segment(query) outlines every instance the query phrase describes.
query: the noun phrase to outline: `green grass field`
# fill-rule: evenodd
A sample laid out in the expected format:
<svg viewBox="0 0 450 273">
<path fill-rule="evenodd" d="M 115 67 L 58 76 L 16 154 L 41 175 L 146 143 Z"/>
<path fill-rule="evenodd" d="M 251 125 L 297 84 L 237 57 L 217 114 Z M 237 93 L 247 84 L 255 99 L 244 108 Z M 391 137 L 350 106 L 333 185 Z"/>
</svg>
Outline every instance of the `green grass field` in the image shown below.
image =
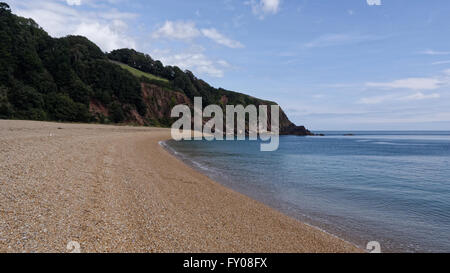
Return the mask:
<svg viewBox="0 0 450 273">
<path fill-rule="evenodd" d="M 122 63 L 115 61 L 110 61 L 120 66 L 124 69 L 127 70 L 135 76 L 139 78 L 143 76 L 151 80 L 156 80 L 166 83 L 170 82 L 168 80 L 154 75 L 149 73 L 144 72 L 134 68 Z"/>
</svg>

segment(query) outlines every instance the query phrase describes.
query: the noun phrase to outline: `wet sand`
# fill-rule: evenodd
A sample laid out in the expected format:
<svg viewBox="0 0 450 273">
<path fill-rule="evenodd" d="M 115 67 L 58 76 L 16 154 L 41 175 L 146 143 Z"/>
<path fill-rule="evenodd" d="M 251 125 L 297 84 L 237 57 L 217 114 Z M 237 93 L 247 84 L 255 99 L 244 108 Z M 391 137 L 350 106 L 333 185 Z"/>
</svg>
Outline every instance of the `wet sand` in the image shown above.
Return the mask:
<svg viewBox="0 0 450 273">
<path fill-rule="evenodd" d="M 170 138 L 170 130 L 166 129 L 119 126 L 112 126 L 0 120 L 0 252 L 68 252 L 67 245 L 70 241 L 80 242 L 81 252 L 298 252 L 361 252 L 361 250 L 344 241 L 289 217 L 263 204 L 219 184 L 188 166 L 167 152 L 158 142 Z"/>
</svg>

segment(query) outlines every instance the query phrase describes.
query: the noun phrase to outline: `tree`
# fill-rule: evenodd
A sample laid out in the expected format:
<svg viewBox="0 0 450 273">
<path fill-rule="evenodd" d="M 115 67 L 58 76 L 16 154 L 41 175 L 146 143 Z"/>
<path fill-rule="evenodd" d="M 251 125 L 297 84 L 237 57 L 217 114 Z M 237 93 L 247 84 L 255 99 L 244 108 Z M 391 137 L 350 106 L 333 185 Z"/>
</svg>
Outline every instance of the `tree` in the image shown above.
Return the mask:
<svg viewBox="0 0 450 273">
<path fill-rule="evenodd" d="M 64 94 L 53 93 L 49 93 L 46 97 L 46 108 L 48 112 L 53 120 L 62 121 L 76 121 L 87 122 L 89 119 L 89 115 L 88 108 L 84 105 L 80 103 L 75 103 L 68 95 Z"/>
<path fill-rule="evenodd" d="M 8 97 L 11 104 L 13 104 L 16 109 L 25 111 L 31 109 L 35 108 L 39 109 L 43 108 L 43 98 L 41 94 L 36 91 L 33 87 L 25 85 L 21 83 L 16 83 L 9 91 Z"/>
<path fill-rule="evenodd" d="M 14 111 L 12 106 L 9 102 L 7 95 L 8 94 L 8 90 L 6 87 L 2 86 L 0 86 L 0 117 L 1 119 L 5 119 L 12 118 Z"/>
<path fill-rule="evenodd" d="M 4 13 L 11 13 L 11 11 L 10 7 L 7 3 L 3 2 L 0 2 L 0 15 L 2 15 Z"/>
<path fill-rule="evenodd" d="M 96 45 L 83 36 L 69 36 L 61 38 L 52 38 L 33 20 L 13 15 L 8 4 L 0 1 L 0 118 L 41 119 L 82 122 L 94 121 L 95 117 L 90 115 L 89 109 L 95 104 L 99 104 L 101 113 L 111 113 L 107 117 L 97 114 L 100 120 L 110 120 L 114 122 L 121 122 L 133 117 L 131 112 L 137 111 L 145 122 L 170 127 L 171 120 L 167 117 L 153 115 L 160 109 L 146 109 L 157 104 L 148 101 L 156 101 L 156 97 L 143 97 L 146 93 L 142 92 L 141 84 L 157 85 L 163 90 L 182 92 L 192 101 L 195 96 L 202 96 L 204 104 L 223 104 L 242 105 L 268 103 L 246 95 L 222 89 L 216 89 L 194 75 L 191 71 L 183 70 L 176 66 L 164 66 L 161 61 L 153 60 L 150 56 L 131 49 L 119 49 L 106 54 Z M 145 77 L 139 78 L 112 61 L 120 62 L 145 72 L 167 79 L 168 81 L 152 80 Z M 161 108 L 171 108 L 177 100 L 171 99 L 168 105 L 155 105 Z"/>
<path fill-rule="evenodd" d="M 116 102 L 115 102 L 111 104 L 109 108 L 110 110 L 110 116 L 111 120 L 115 123 L 119 123 L 124 121 L 125 117 L 123 110 L 121 106 L 121 105 Z"/>
</svg>

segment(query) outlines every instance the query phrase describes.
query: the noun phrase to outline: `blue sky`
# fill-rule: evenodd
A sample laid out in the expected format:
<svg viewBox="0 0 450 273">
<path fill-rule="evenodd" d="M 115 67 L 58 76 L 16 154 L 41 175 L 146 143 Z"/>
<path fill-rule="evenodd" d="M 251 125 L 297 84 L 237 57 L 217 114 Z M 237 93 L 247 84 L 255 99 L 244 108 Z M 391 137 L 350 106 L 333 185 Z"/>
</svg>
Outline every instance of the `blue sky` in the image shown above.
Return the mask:
<svg viewBox="0 0 450 273">
<path fill-rule="evenodd" d="M 189 1 L 171 0 L 129 0 L 9 0 L 14 13 L 34 19 L 53 36 L 59 37 L 71 34 L 85 35 L 106 51 L 117 48 L 132 47 L 166 63 L 190 70 L 213 85 L 278 102 L 293 122 L 304 125 L 314 130 L 450 130 L 450 4 L 448 0 L 243 0 L 193 0 Z"/>
</svg>

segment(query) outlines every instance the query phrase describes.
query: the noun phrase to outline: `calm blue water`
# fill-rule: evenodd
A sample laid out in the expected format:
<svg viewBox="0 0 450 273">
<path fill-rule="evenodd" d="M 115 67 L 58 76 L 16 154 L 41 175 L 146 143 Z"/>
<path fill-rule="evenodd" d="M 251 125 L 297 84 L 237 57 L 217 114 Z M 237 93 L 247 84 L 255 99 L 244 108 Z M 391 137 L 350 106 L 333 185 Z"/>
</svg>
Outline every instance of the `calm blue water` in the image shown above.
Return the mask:
<svg viewBox="0 0 450 273">
<path fill-rule="evenodd" d="M 420 252 L 450 252 L 450 132 L 352 132 L 356 136 L 342 136 L 350 132 L 324 132 L 326 137 L 308 137 L 284 136 L 280 138 L 280 149 L 272 153 L 259 152 L 259 142 L 249 141 L 185 141 L 181 142 L 169 141 L 168 146 L 187 162 L 221 183 L 269 205 L 289 215 L 316 226 L 363 247 L 370 241 L 380 241 L 383 251 Z"/>
</svg>

